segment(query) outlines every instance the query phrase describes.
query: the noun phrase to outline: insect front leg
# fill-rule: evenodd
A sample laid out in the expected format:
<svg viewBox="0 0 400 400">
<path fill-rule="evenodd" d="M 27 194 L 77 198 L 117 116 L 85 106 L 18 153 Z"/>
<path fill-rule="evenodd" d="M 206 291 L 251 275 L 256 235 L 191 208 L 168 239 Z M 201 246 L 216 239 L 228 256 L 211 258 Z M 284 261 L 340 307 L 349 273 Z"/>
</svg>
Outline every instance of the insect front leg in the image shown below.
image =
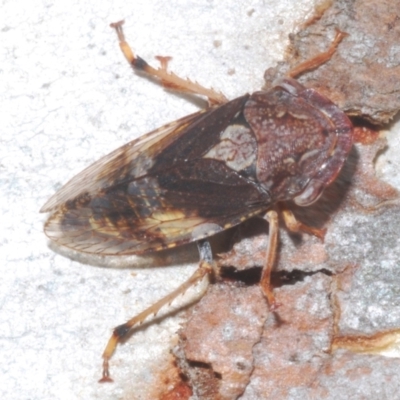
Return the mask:
<svg viewBox="0 0 400 400">
<path fill-rule="evenodd" d="M 278 215 L 276 211 L 272 210 L 269 210 L 264 217 L 269 223 L 269 238 L 267 252 L 264 265 L 262 271 L 260 283 L 261 288 L 269 304 L 271 310 L 274 310 L 277 306 L 273 292 L 273 289 L 271 285 L 271 273 L 274 266 L 276 257 L 278 241 L 279 226 L 278 219 Z"/>
<path fill-rule="evenodd" d="M 278 307 L 276 303 L 271 284 L 271 274 L 275 263 L 278 243 L 279 228 L 278 213 L 274 210 L 269 210 L 264 217 L 269 223 L 269 239 L 267 251 L 260 282 L 261 288 L 272 310 Z M 313 235 L 323 240 L 326 233 L 326 229 L 319 229 L 314 227 L 310 227 L 297 220 L 292 212 L 283 205 L 280 205 L 279 210 L 283 217 L 285 224 L 289 231 L 294 232 L 305 232 Z"/>
<path fill-rule="evenodd" d="M 288 230 L 295 233 L 300 232 L 304 232 L 315 236 L 322 240 L 324 239 L 326 232 L 326 228 L 321 229 L 309 226 L 304 224 L 297 220 L 293 212 L 284 206 L 281 205 L 280 210 L 284 220 L 284 222 Z"/>
<path fill-rule="evenodd" d="M 287 74 L 288 77 L 293 78 L 297 77 L 305 72 L 315 69 L 330 60 L 335 52 L 339 43 L 341 42 L 343 38 L 347 36 L 348 34 L 337 29 L 336 35 L 328 50 L 325 52 L 320 53 L 314 57 L 303 62 L 298 65 L 290 70 Z"/>
<path fill-rule="evenodd" d="M 219 105 L 227 102 L 228 100 L 223 94 L 211 89 L 206 88 L 196 82 L 181 78 L 172 72 L 167 72 L 167 63 L 164 61 L 170 59 L 166 57 L 161 57 L 161 67 L 157 69 L 150 66 L 147 62 L 137 55 L 135 56 L 128 43 L 126 42 L 122 27 L 124 21 L 120 21 L 109 25 L 116 30 L 120 44 L 120 47 L 125 57 L 135 71 L 144 72 L 160 81 L 162 85 L 166 88 L 185 93 L 206 96 L 210 105 Z"/>
<path fill-rule="evenodd" d="M 188 289 L 198 283 L 207 275 L 213 272 L 213 266 L 211 246 L 207 240 L 197 242 L 200 256 L 200 262 L 198 268 L 189 279 L 172 292 L 125 323 L 115 328 L 112 335 L 107 344 L 102 356 L 103 358 L 103 370 L 102 377 L 98 382 L 112 382 L 109 371 L 109 361 L 117 347 L 118 343 L 128 336 L 132 329 L 134 327 L 143 323 L 145 319 L 152 315 L 154 316 L 165 306 L 170 305 L 172 301 L 180 295 L 185 293 Z"/>
</svg>

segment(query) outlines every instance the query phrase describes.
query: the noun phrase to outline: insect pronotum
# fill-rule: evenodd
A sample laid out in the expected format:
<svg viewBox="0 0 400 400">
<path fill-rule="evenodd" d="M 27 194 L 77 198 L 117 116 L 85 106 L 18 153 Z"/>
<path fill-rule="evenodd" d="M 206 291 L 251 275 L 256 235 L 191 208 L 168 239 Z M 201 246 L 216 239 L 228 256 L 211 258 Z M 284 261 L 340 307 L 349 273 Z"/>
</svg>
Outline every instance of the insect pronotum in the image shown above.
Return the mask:
<svg viewBox="0 0 400 400">
<path fill-rule="evenodd" d="M 44 229 L 47 236 L 56 243 L 82 252 L 110 255 L 142 254 L 173 247 L 194 241 L 198 243 L 200 259 L 199 267 L 188 280 L 171 293 L 125 323 L 115 328 L 103 354 L 103 370 L 101 382 L 110 381 L 109 361 L 118 344 L 133 328 L 158 311 L 192 286 L 213 272 L 214 263 L 208 237 L 238 224 L 255 215 L 263 215 L 269 223 L 269 241 L 260 282 L 261 288 L 270 306 L 276 306 L 270 280 L 271 271 L 274 265 L 278 240 L 278 204 L 286 226 L 291 231 L 303 231 L 323 239 L 325 230 L 307 226 L 297 221 L 285 202 L 292 201 L 301 206 L 307 206 L 315 202 L 324 190 L 337 176 L 345 161 L 352 146 L 353 127 L 347 116 L 332 102 L 312 89 L 305 88 L 293 78 L 328 61 L 345 35 L 339 31 L 329 49 L 288 72 L 284 78 L 274 83 L 271 89 L 248 94 L 229 101 L 222 94 L 182 78 L 167 70 L 166 59 L 161 59 L 161 67 L 156 69 L 134 54 L 125 39 L 121 21 L 111 25 L 117 32 L 122 52 L 134 70 L 144 72 L 159 80 L 164 87 L 191 94 L 206 96 L 211 107 L 170 123 L 123 146 L 102 158 L 73 178 L 45 203 L 40 212 L 51 212 Z"/>
</svg>

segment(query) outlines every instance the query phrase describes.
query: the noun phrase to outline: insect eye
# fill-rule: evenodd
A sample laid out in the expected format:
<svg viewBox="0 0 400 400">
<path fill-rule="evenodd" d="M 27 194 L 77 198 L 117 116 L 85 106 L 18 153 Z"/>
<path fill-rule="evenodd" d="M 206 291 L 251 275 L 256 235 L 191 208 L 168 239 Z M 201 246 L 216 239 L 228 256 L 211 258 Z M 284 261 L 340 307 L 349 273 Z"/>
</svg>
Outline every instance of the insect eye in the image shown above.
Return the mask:
<svg viewBox="0 0 400 400">
<path fill-rule="evenodd" d="M 322 193 L 325 187 L 324 183 L 318 180 L 312 179 L 306 186 L 304 190 L 298 195 L 294 198 L 294 202 L 298 205 L 303 207 L 308 206 L 312 204 L 318 200 Z"/>
</svg>

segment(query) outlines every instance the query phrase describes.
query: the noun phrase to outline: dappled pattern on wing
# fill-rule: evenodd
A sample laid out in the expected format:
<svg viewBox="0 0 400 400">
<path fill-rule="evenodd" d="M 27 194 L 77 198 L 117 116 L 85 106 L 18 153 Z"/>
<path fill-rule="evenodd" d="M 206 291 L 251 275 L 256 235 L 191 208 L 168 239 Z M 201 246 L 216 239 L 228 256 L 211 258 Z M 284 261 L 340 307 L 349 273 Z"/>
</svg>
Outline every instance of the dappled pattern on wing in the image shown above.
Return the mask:
<svg viewBox="0 0 400 400">
<path fill-rule="evenodd" d="M 73 200 L 81 196 L 92 195 L 113 185 L 119 180 L 130 179 L 144 175 L 151 166 L 154 157 L 180 135 L 184 134 L 186 129 L 191 123 L 208 114 L 213 109 L 208 109 L 187 116 L 165 125 L 147 134 L 124 145 L 98 160 L 73 178 L 48 200 L 39 212 L 49 212 L 54 210 L 61 206 L 68 201 Z"/>
<path fill-rule="evenodd" d="M 224 168 L 211 169 L 207 174 L 199 174 L 207 160 L 200 159 L 164 172 L 162 180 L 151 177 L 143 177 L 94 197 L 83 198 L 76 202 L 65 205 L 51 216 L 45 226 L 46 234 L 56 243 L 84 252 L 107 254 L 135 254 L 158 250 L 207 237 L 236 224 L 265 208 L 268 199 L 259 192 L 255 186 L 242 177 Z M 217 183 L 219 178 L 224 178 L 226 183 Z"/>
<path fill-rule="evenodd" d="M 236 224 L 268 207 L 271 199 L 256 183 L 254 163 L 244 165 L 246 170 L 232 169 L 223 160 L 210 158 L 210 150 L 220 143 L 221 135 L 234 120 L 234 127 L 244 123 L 241 109 L 248 96 L 243 96 L 224 105 L 190 117 L 147 136 L 143 139 L 124 146 L 101 160 L 69 182 L 61 191 L 63 201 L 56 199 L 45 207 L 57 207 L 45 225 L 45 232 L 55 243 L 83 252 L 120 255 L 125 254 L 138 254 L 175 246 L 207 237 Z M 89 190 L 78 186 L 83 182 L 89 184 Z M 88 176 L 98 180 L 93 184 L 88 180 Z"/>
</svg>

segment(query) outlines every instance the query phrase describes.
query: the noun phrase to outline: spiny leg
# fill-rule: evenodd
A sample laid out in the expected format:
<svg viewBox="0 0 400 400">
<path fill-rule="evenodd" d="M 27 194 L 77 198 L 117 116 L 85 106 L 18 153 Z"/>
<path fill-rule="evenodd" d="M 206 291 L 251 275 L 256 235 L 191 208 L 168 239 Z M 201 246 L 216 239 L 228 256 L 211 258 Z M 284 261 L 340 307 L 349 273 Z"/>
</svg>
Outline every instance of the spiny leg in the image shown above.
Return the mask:
<svg viewBox="0 0 400 400">
<path fill-rule="evenodd" d="M 112 335 L 107 344 L 102 356 L 103 358 L 103 368 L 102 377 L 98 382 L 112 382 L 109 371 L 109 361 L 117 347 L 118 343 L 127 337 L 132 328 L 143 323 L 145 319 L 152 315 L 156 315 L 165 305 L 170 305 L 172 301 L 180 295 L 183 294 L 191 287 L 202 280 L 205 276 L 210 274 L 213 270 L 212 262 L 212 253 L 210 243 L 206 240 L 197 242 L 200 256 L 200 263 L 198 268 L 188 280 L 182 284 L 175 290 L 125 323 L 115 328 Z"/>
<path fill-rule="evenodd" d="M 199 95 L 202 95 L 208 98 L 210 105 L 217 105 L 225 103 L 229 100 L 224 95 L 212 89 L 208 89 L 195 82 L 193 82 L 188 79 L 182 79 L 172 72 L 168 72 L 166 68 L 166 63 L 162 64 L 161 68 L 156 69 L 152 67 L 144 60 L 140 56 L 135 56 L 128 43 L 126 42 L 122 27 L 124 21 L 120 21 L 109 25 L 116 30 L 120 43 L 120 47 L 125 57 L 134 70 L 144 72 L 153 77 L 159 79 L 163 86 L 166 88 L 181 92 Z"/>
<path fill-rule="evenodd" d="M 163 70 L 167 71 L 168 67 L 169 60 L 170 62 L 172 58 L 173 57 L 167 56 L 155 56 L 156 59 L 160 62 L 160 66 Z"/>
<path fill-rule="evenodd" d="M 323 52 L 312 58 L 303 62 L 292 69 L 286 75 L 291 78 L 295 78 L 307 71 L 313 70 L 331 59 L 331 58 L 335 52 L 338 45 L 342 40 L 342 39 L 348 35 L 348 34 L 337 29 L 335 38 L 326 52 Z"/>
<path fill-rule="evenodd" d="M 269 238 L 267 252 L 265 261 L 262 272 L 260 283 L 261 288 L 268 301 L 271 310 L 275 310 L 277 306 L 273 292 L 273 289 L 271 285 L 271 273 L 274 266 L 277 252 L 278 238 L 279 228 L 278 219 L 278 215 L 276 211 L 271 210 L 266 213 L 265 218 L 269 223 Z"/>
<path fill-rule="evenodd" d="M 321 229 L 309 226 L 304 224 L 297 220 L 295 216 L 292 211 L 287 208 L 284 204 L 280 204 L 280 210 L 282 214 L 285 224 L 288 230 L 295 233 L 300 232 L 304 232 L 315 236 L 322 240 L 324 239 L 326 232 L 326 228 Z"/>
</svg>

